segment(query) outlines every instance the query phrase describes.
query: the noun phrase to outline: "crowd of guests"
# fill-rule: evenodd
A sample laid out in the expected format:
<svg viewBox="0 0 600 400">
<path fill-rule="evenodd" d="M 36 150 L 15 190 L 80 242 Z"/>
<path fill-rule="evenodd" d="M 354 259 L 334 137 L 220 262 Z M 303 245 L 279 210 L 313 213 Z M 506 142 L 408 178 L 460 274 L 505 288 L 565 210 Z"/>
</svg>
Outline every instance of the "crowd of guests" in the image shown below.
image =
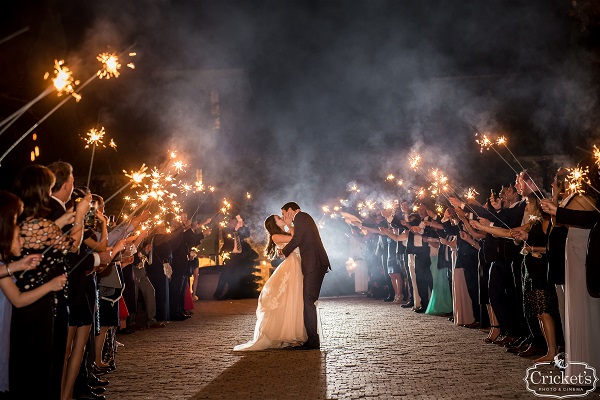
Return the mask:
<svg viewBox="0 0 600 400">
<path fill-rule="evenodd" d="M 126 220 L 118 225 L 104 214 L 104 200 L 84 187 L 74 187 L 73 167 L 65 162 L 56 162 L 47 166 L 31 165 L 24 168 L 17 174 L 11 192 L 0 190 L 0 399 L 102 399 L 109 381 L 104 376 L 115 369 L 116 335 L 134 332 L 139 329 L 166 327 L 164 322 L 188 319 L 193 309 L 192 293 L 189 288 L 190 277 L 198 267 L 198 259 L 193 247 L 199 245 L 210 229 L 197 221 L 192 221 L 184 212 L 178 215 L 168 214 L 163 223 L 143 230 L 142 225 L 148 220 L 150 204 L 142 205 Z M 144 307 L 147 318 L 138 318 L 138 299 Z"/>
<path fill-rule="evenodd" d="M 445 210 L 441 212 L 432 201 L 418 199 L 411 205 L 405 201 L 397 201 L 392 208 L 373 214 L 362 222 L 349 218 L 352 239 L 362 241 L 363 255 L 369 269 L 368 295 L 421 313 L 443 315 L 455 324 L 469 328 L 478 328 L 488 332 L 484 342 L 501 346 L 508 352 L 540 362 L 554 363 L 560 356 L 571 362 L 583 362 L 600 369 L 600 347 L 594 337 L 600 330 L 600 268 L 598 231 L 600 180 L 597 164 L 590 160 L 582 169 L 589 168 L 588 179 L 573 179 L 565 167 L 557 171 L 549 194 L 540 189 L 542 178 L 536 169 L 525 170 L 518 174 L 515 181 L 503 186 L 496 196 L 494 189 L 484 205 L 473 199 L 464 200 L 450 195 L 444 196 Z M 574 376 L 582 372 L 582 366 L 567 363 L 567 373 Z"/>
</svg>

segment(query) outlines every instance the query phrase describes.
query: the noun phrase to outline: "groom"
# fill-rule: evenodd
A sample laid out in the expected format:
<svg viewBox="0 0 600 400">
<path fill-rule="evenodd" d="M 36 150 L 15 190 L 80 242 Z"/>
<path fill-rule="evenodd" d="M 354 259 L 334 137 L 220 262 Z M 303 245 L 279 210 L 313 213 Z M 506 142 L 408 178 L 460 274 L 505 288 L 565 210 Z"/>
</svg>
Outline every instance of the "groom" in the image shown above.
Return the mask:
<svg viewBox="0 0 600 400">
<path fill-rule="evenodd" d="M 282 208 L 282 216 L 285 223 L 290 228 L 293 222 L 294 233 L 292 239 L 282 250 L 283 254 L 287 257 L 297 248 L 299 247 L 303 277 L 304 322 L 308 337 L 307 341 L 301 346 L 294 348 L 300 350 L 320 349 L 320 343 L 317 328 L 317 313 L 315 303 L 318 299 L 325 273 L 330 269 L 330 263 L 320 237 L 318 229 L 312 217 L 308 214 L 301 211 L 299 205 L 294 202 L 288 202 Z"/>
</svg>

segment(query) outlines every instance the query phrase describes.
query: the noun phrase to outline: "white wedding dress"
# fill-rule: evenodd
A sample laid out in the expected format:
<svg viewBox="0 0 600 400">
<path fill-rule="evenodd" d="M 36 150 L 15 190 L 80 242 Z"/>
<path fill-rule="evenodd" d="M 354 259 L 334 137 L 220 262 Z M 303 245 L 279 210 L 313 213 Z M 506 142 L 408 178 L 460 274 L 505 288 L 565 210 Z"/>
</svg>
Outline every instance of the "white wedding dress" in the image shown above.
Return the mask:
<svg viewBox="0 0 600 400">
<path fill-rule="evenodd" d="M 308 339 L 304 324 L 303 311 L 303 277 L 298 249 L 295 249 L 277 268 L 265 284 L 258 299 L 258 304 L 256 313 L 257 319 L 253 338 L 250 342 L 233 347 L 235 351 L 253 351 L 271 348 L 281 348 L 304 343 Z"/>
</svg>

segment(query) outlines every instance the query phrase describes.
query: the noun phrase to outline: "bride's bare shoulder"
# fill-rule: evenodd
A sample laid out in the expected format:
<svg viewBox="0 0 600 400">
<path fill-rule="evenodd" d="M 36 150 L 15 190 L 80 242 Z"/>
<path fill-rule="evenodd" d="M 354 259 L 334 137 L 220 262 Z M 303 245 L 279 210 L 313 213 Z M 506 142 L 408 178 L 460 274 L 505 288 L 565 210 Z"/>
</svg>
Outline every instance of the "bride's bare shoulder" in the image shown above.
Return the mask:
<svg viewBox="0 0 600 400">
<path fill-rule="evenodd" d="M 283 234 L 273 234 L 272 237 L 273 242 L 278 245 L 284 245 L 288 243 L 291 240 L 292 236 Z"/>
</svg>

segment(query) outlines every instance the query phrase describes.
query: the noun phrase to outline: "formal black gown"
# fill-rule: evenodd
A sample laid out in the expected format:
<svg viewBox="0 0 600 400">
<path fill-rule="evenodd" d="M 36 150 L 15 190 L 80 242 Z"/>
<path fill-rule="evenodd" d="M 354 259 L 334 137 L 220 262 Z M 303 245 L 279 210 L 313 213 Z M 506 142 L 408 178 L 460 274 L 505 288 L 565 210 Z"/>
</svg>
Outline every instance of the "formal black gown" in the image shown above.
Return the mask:
<svg viewBox="0 0 600 400">
<path fill-rule="evenodd" d="M 11 345 L 9 367 L 11 397 L 17 399 L 60 399 L 62 374 L 68 328 L 67 289 L 50 293 L 28 306 L 20 308 L 13 308 L 11 328 Z M 50 220 L 30 217 L 21 223 L 21 235 L 24 240 L 23 254 L 44 253 L 44 257 L 37 268 L 16 275 L 17 285 L 22 292 L 31 290 L 67 272 L 66 254 L 72 245 L 72 238 L 63 234 L 59 227 Z"/>
</svg>

